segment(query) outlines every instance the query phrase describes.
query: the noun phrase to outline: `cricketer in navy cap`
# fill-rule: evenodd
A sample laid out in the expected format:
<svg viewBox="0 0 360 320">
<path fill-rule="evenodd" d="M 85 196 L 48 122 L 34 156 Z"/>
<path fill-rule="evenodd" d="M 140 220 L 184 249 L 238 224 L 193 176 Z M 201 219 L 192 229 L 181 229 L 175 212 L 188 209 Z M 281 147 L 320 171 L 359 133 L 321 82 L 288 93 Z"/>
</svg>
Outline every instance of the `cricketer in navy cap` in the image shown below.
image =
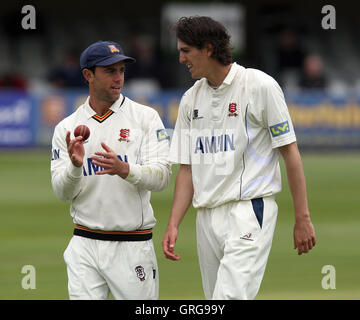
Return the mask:
<svg viewBox="0 0 360 320">
<path fill-rule="evenodd" d="M 121 47 L 118 43 L 111 41 L 99 41 L 92 44 L 87 48 L 83 51 L 80 57 L 80 64 L 81 70 L 91 68 L 95 66 L 107 66 L 116 63 L 120 61 L 129 62 L 135 62 L 135 59 L 124 55 L 124 53 Z"/>
</svg>

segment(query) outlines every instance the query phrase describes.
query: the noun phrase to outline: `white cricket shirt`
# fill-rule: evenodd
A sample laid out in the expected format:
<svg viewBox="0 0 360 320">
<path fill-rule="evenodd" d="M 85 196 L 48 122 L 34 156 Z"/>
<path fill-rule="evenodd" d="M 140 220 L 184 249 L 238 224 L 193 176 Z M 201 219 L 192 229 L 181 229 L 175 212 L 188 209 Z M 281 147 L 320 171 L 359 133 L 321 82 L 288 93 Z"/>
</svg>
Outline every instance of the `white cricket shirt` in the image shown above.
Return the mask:
<svg viewBox="0 0 360 320">
<path fill-rule="evenodd" d="M 281 191 L 281 180 L 280 169 L 278 160 L 279 152 L 276 148 L 296 141 L 294 130 L 282 90 L 273 78 L 261 71 L 254 69 L 246 69 L 234 62 L 227 76 L 219 88 L 215 89 L 211 88 L 205 78 L 197 81 L 182 97 L 170 149 L 170 161 L 174 163 L 191 164 L 194 189 L 193 204 L 195 208 L 203 207 L 212 208 L 231 201 L 247 200 L 275 194 Z"/>
<path fill-rule="evenodd" d="M 70 211 L 74 223 L 93 229 L 112 231 L 130 231 L 152 228 L 156 222 L 150 202 L 150 191 L 159 191 L 166 187 L 169 181 L 170 173 L 170 166 L 168 161 L 169 139 L 158 113 L 153 109 L 135 102 L 121 95 L 119 99 L 114 103 L 106 114 L 101 117 L 96 114 L 89 104 L 89 98 L 72 114 L 60 122 L 55 128 L 52 143 L 51 175 L 53 189 L 58 198 L 65 201 L 72 201 Z M 118 156 L 121 160 L 129 163 L 130 173 L 125 180 L 117 175 L 95 175 L 101 168 L 92 163 L 91 157 L 98 151 L 105 152 L 100 143 L 105 142 Z M 72 131 L 81 124 L 87 125 L 90 130 L 90 137 L 84 142 L 85 154 L 82 168 L 78 168 L 72 165 L 68 153 L 65 139 L 67 131 L 71 131 L 71 139 L 75 138 Z"/>
</svg>

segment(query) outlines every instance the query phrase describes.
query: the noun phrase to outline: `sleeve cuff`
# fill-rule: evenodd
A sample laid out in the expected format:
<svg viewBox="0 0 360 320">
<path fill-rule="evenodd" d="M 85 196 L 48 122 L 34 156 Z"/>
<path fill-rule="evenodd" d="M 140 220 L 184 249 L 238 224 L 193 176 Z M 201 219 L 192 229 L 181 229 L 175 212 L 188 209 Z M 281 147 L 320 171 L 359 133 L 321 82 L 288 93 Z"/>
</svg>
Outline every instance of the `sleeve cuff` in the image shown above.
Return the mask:
<svg viewBox="0 0 360 320">
<path fill-rule="evenodd" d="M 68 168 L 68 175 L 72 178 L 73 178 L 77 179 L 82 177 L 82 173 L 83 169 L 81 165 L 81 167 L 78 167 L 74 166 L 70 161 Z"/>
<path fill-rule="evenodd" d="M 288 137 L 285 139 L 281 139 L 272 142 L 272 147 L 273 149 L 281 147 L 285 145 L 291 144 L 292 143 L 296 141 L 297 141 L 296 136 L 294 135 L 290 137 Z"/>
<path fill-rule="evenodd" d="M 180 157 L 170 156 L 168 159 L 169 162 L 175 164 L 191 164 L 191 162 L 189 158 L 185 157 L 179 158 Z"/>
<path fill-rule="evenodd" d="M 141 179 L 142 175 L 141 166 L 139 165 L 133 164 L 129 164 L 129 172 L 128 176 L 124 179 L 126 181 L 133 184 L 137 184 Z"/>
</svg>

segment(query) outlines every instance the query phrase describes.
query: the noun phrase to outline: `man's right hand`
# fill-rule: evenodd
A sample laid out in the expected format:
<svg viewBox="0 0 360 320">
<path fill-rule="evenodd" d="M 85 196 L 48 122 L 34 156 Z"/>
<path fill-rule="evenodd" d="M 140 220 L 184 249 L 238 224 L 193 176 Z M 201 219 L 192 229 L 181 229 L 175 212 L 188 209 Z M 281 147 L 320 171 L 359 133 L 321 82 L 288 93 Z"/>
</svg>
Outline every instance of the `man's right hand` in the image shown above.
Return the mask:
<svg viewBox="0 0 360 320">
<path fill-rule="evenodd" d="M 83 164 L 83 160 L 85 152 L 82 139 L 82 136 L 79 136 L 72 140 L 70 138 L 71 131 L 68 131 L 66 137 L 66 141 L 68 153 L 70 158 L 73 165 L 77 167 L 81 167 Z"/>
<path fill-rule="evenodd" d="M 162 243 L 163 251 L 165 255 L 166 258 L 175 261 L 180 260 L 180 255 L 174 253 L 175 244 L 177 239 L 178 233 L 177 228 L 175 227 L 168 226 L 163 239 Z"/>
<path fill-rule="evenodd" d="M 178 228 L 188 209 L 192 201 L 194 192 L 193 187 L 192 178 L 191 165 L 181 164 L 176 178 L 175 184 L 174 197 L 171 213 L 168 224 L 162 243 L 163 251 L 166 258 L 174 261 L 180 260 L 180 256 L 174 253 L 174 250 L 178 235 Z"/>
</svg>

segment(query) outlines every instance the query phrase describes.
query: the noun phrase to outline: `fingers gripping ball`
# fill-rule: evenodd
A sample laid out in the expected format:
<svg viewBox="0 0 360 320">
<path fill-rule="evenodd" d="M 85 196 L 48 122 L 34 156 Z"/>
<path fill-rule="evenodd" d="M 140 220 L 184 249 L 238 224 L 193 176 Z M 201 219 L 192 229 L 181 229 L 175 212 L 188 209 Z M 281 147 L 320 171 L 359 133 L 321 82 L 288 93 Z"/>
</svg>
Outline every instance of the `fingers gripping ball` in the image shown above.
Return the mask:
<svg viewBox="0 0 360 320">
<path fill-rule="evenodd" d="M 90 129 L 85 125 L 80 125 L 76 127 L 74 131 L 74 135 L 75 137 L 80 136 L 82 136 L 84 141 L 88 139 L 90 135 Z"/>
</svg>

